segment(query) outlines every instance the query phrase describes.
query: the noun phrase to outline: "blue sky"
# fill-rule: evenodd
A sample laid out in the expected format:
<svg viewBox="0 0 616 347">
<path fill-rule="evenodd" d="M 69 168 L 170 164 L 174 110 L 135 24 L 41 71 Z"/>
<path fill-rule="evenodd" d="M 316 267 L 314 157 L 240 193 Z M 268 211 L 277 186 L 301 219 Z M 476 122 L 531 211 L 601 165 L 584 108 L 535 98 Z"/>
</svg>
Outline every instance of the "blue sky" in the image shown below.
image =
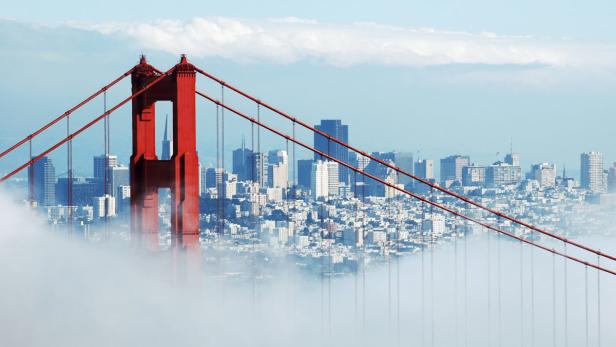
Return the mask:
<svg viewBox="0 0 616 347">
<path fill-rule="evenodd" d="M 547 160 L 576 172 L 581 151 L 597 150 L 605 153 L 606 163 L 616 160 L 613 132 L 616 112 L 616 29 L 609 21 L 616 17 L 616 5 L 606 1 L 581 2 L 567 1 L 430 1 L 341 1 L 298 4 L 286 1 L 182 2 L 170 3 L 156 0 L 148 2 L 92 1 L 86 6 L 77 1 L 13 3 L 4 5 L 0 27 L 0 50 L 7 68 L 0 82 L 0 116 L 11 121 L 0 130 L 0 145 L 5 148 L 36 126 L 53 117 L 136 63 L 139 53 L 146 52 L 151 62 L 163 69 L 173 64 L 183 52 L 196 64 L 312 123 L 326 117 L 340 117 L 351 126 L 351 142 L 369 150 L 401 150 L 419 152 L 421 156 L 437 159 L 448 154 L 463 153 L 479 164 L 488 164 L 509 149 L 511 138 L 524 166 Z M 213 107 L 201 105 L 200 154 L 205 162 L 214 159 Z M 128 108 L 123 109 L 111 118 L 114 129 L 112 148 L 122 156 L 129 156 Z M 228 126 L 239 130 L 227 134 L 226 146 L 230 150 L 251 133 L 248 125 L 228 119 Z M 94 129 L 77 148 L 85 153 L 95 151 L 102 136 Z M 74 121 L 74 125 L 103 109 L 100 99 Z M 122 84 L 108 96 L 110 104 L 128 94 L 128 84 Z M 264 137 L 265 146 L 284 147 L 282 141 Z M 89 158 L 77 160 L 85 175 L 90 169 Z M 10 163 L 21 160 L 17 155 L 2 162 L 2 172 Z M 52 137 L 35 145 L 40 149 L 54 141 Z M 250 104 L 239 104 L 247 111 L 254 110 Z M 161 113 L 168 112 L 168 105 L 161 105 Z M 211 84 L 203 87 L 217 93 Z"/>
</svg>

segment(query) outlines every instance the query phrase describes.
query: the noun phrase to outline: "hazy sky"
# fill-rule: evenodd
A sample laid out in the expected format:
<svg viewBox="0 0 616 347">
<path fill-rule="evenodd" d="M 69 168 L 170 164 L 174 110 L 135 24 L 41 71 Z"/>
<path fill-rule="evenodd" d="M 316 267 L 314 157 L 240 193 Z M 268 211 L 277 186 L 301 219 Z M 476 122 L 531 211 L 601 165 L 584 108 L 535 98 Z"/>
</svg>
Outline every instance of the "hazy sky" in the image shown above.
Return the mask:
<svg viewBox="0 0 616 347">
<path fill-rule="evenodd" d="M 606 163 L 616 160 L 614 141 L 616 73 L 616 28 L 609 23 L 616 15 L 616 5 L 606 0 L 583 4 L 572 1 L 519 1 L 506 3 L 494 1 L 444 1 L 427 3 L 416 1 L 346 1 L 298 4 L 285 1 L 196 2 L 123 2 L 111 0 L 89 2 L 87 7 L 76 1 L 4 4 L 0 27 L 0 50 L 5 68 L 0 83 L 0 116 L 9 121 L 0 130 L 0 146 L 5 148 L 134 65 L 141 51 L 163 70 L 176 62 L 180 53 L 187 53 L 194 63 L 311 123 L 323 118 L 341 118 L 350 125 L 350 141 L 368 150 L 397 150 L 417 152 L 423 157 L 437 158 L 454 153 L 470 154 L 473 162 L 488 165 L 509 150 L 511 139 L 526 168 L 534 162 L 549 161 L 577 172 L 580 151 L 604 151 Z M 214 159 L 213 107 L 203 105 L 199 138 L 201 159 L 206 162 Z M 112 150 L 126 158 L 129 154 L 128 107 L 113 116 Z M 237 147 L 242 136 L 250 137 L 250 126 L 228 119 L 228 126 L 238 130 L 226 133 L 226 149 Z M 77 145 L 77 151 L 93 152 L 102 147 L 102 135 L 95 130 Z M 129 93 L 126 82 L 109 94 L 109 106 Z M 84 120 L 102 110 L 102 100 L 77 117 Z M 90 168 L 90 158 L 86 155 L 75 161 L 86 173 Z M 274 147 L 284 147 L 284 142 L 263 137 L 263 142 Z M 50 138 L 35 144 L 35 152 L 54 142 Z M 203 88 L 218 96 L 219 91 L 209 84 Z M 6 161 L 19 162 L 25 152 Z M 241 104 L 248 111 L 254 111 L 253 105 Z"/>
</svg>

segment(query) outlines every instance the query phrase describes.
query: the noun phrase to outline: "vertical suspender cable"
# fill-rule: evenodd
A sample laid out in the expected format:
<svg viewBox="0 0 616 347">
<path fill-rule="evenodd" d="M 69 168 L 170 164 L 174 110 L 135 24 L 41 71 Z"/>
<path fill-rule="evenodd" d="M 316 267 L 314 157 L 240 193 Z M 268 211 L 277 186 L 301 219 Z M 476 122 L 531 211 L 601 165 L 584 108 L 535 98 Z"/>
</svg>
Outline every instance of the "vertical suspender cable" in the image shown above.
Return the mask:
<svg viewBox="0 0 616 347">
<path fill-rule="evenodd" d="M 73 189 L 72 184 L 73 182 L 72 162 L 72 138 L 69 138 L 67 145 L 67 202 L 67 216 L 68 232 L 70 237 L 72 234 L 72 220 L 73 216 L 72 212 L 73 198 Z M 66 120 L 67 118 L 66 127 L 67 137 L 71 136 L 70 135 L 70 115 L 67 115 Z"/>
<path fill-rule="evenodd" d="M 568 285 L 567 276 L 567 259 L 563 257 L 564 267 L 564 331 L 565 347 L 569 346 L 568 345 L 568 288 L 567 283 Z M 564 242 L 564 254 L 567 255 L 567 244 L 568 243 Z"/>
<path fill-rule="evenodd" d="M 501 276 L 501 239 L 500 234 L 496 234 L 496 263 L 497 261 L 496 269 L 497 303 L 497 343 L 499 347 L 502 345 L 502 315 Z M 500 218 L 497 218 L 497 225 L 501 226 L 500 225 Z"/>
<path fill-rule="evenodd" d="M 421 265 L 421 318 L 421 347 L 426 346 L 425 341 L 425 258 L 424 254 L 426 249 L 426 241 L 424 232 L 425 212 L 425 204 L 422 200 L 420 204 L 421 210 L 421 218 L 419 227 L 420 231 L 421 243 L 422 247 L 421 252 L 421 257 L 420 261 Z"/>
<path fill-rule="evenodd" d="M 108 195 L 110 195 L 109 188 L 109 184 L 110 180 L 109 175 L 109 168 L 110 164 L 109 159 L 109 118 L 107 115 L 104 119 L 104 214 L 105 234 L 105 238 L 109 239 L 108 219 L 109 211 L 109 200 Z M 107 96 L 106 89 L 103 93 L 103 107 L 105 113 L 107 109 Z"/>
<path fill-rule="evenodd" d="M 467 228 L 465 224 L 464 233 L 464 248 L 463 253 L 464 251 L 464 327 L 465 331 L 464 342 L 464 346 L 467 347 L 468 345 L 468 259 L 467 255 L 468 241 L 468 237 Z"/>
<path fill-rule="evenodd" d="M 521 241 L 519 242 L 520 248 L 519 246 L 520 252 L 520 274 L 519 272 L 520 278 L 520 345 L 523 346 L 525 338 L 524 337 L 524 286 L 523 267 L 524 269 L 523 256 L 524 245 Z M 500 239 L 500 234 L 499 237 Z"/>
<path fill-rule="evenodd" d="M 435 243 L 433 229 L 434 231 L 434 206 L 430 204 L 430 217 L 432 221 L 430 231 L 430 288 L 431 292 L 430 299 L 431 321 L 431 346 L 434 346 L 435 342 L 434 340 L 435 336 L 435 321 L 434 298 L 435 294 L 434 283 L 434 249 Z M 435 200 L 433 187 L 431 187 L 430 194 L 430 198 L 433 202 Z"/>
<path fill-rule="evenodd" d="M 226 233 L 225 232 L 225 207 L 226 191 L 225 168 L 225 109 L 223 106 L 221 109 L 221 192 L 222 190 L 221 199 L 221 222 L 222 234 Z M 225 89 L 224 84 L 221 84 L 221 100 L 224 105 L 225 99 Z"/>
<path fill-rule="evenodd" d="M 600 270 L 597 270 L 597 334 L 598 346 L 601 347 L 601 289 L 601 284 L 600 280 L 601 272 Z M 600 266 L 601 264 L 600 265 L 601 256 L 597 254 L 597 265 Z"/>
<path fill-rule="evenodd" d="M 491 265 L 490 267 L 491 261 L 491 232 L 487 230 L 487 258 L 488 258 L 486 263 L 487 267 L 487 289 L 488 287 L 487 294 L 487 325 L 488 327 L 487 332 L 488 346 L 492 346 L 491 341 L 491 330 L 492 325 L 491 318 Z"/>
<path fill-rule="evenodd" d="M 534 328 L 535 320 L 534 314 L 535 315 L 534 309 L 535 311 L 534 288 L 534 247 L 530 247 L 530 257 L 531 267 L 530 265 L 531 279 L 530 283 L 531 287 L 531 295 L 530 299 L 531 303 L 531 316 L 530 320 L 531 330 L 531 347 L 535 346 L 535 332 Z M 531 230 L 530 235 L 532 241 L 534 242 L 534 232 L 535 231 Z"/>
<path fill-rule="evenodd" d="M 34 204 L 35 197 L 34 194 L 34 171 L 33 164 L 32 164 L 28 166 L 28 197 L 29 205 L 31 208 Z M 32 143 L 32 136 L 29 136 L 28 142 L 29 144 L 29 159 L 31 163 L 32 161 L 33 156 Z"/>
<path fill-rule="evenodd" d="M 362 214 L 361 231 L 362 229 L 362 240 L 364 240 L 362 250 L 362 287 L 362 330 L 365 335 L 366 329 L 366 274 L 365 270 L 366 266 L 366 248 L 365 235 L 366 237 L 365 222 L 366 216 L 365 211 L 363 211 Z M 362 175 L 362 210 L 366 209 L 365 202 L 365 175 Z M 362 168 L 362 172 L 363 170 L 366 168 Z"/>
<path fill-rule="evenodd" d="M 220 166 L 220 108 L 218 104 L 216 106 L 216 162 L 215 173 L 214 177 L 216 189 L 217 196 L 216 201 L 216 230 L 218 235 L 221 236 L 220 207 L 220 199 L 221 193 L 219 184 L 218 179 L 218 174 Z"/>
<path fill-rule="evenodd" d="M 556 342 L 557 333 L 556 335 L 556 323 L 557 325 L 556 318 L 556 260 L 555 262 L 556 257 L 555 253 L 552 253 L 552 305 L 553 313 L 552 311 L 553 326 L 552 324 L 553 332 L 553 347 L 556 347 L 557 343 Z"/>
<path fill-rule="evenodd" d="M 455 341 L 455 346 L 457 347 L 459 342 L 458 343 L 459 331 L 458 320 L 459 316 L 458 311 L 458 267 L 457 263 L 458 259 L 458 245 L 457 241 L 458 237 L 458 220 L 459 220 L 456 216 L 454 219 L 454 225 L 453 229 L 454 237 L 454 260 L 453 264 L 454 270 L 454 287 L 453 285 L 454 291 L 454 313 L 455 335 L 454 333 Z"/>
<path fill-rule="evenodd" d="M 588 267 L 586 264 L 584 268 L 585 272 L 584 274 L 585 278 L 585 346 L 588 347 L 589 345 L 589 314 L 588 305 L 589 307 L 588 298 Z"/>
</svg>

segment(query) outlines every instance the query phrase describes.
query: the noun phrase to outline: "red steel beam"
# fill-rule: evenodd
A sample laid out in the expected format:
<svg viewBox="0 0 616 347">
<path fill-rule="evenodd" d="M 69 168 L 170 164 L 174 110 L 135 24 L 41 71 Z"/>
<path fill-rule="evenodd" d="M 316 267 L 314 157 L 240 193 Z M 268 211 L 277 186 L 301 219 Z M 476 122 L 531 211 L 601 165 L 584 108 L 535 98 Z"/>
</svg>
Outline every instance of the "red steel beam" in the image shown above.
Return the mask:
<svg viewBox="0 0 616 347">
<path fill-rule="evenodd" d="M 196 93 L 219 106 L 279 136 L 295 143 L 311 151 L 338 163 L 358 173 L 399 191 L 423 202 L 431 205 L 451 214 L 482 226 L 496 232 L 507 236 L 522 242 L 573 261 L 616 276 L 616 271 L 611 270 L 570 255 L 562 253 L 553 249 L 533 242 L 501 229 L 495 227 L 485 222 L 465 215 L 450 208 L 423 197 L 405 189 L 388 182 L 357 168 L 334 157 L 318 150 L 296 139 L 260 122 L 253 118 L 197 90 Z"/>
<path fill-rule="evenodd" d="M 75 106 L 51 121 L 42 127 L 26 137 L 1 153 L 0 154 L 0 158 L 1 158 L 35 137 L 50 127 L 57 123 L 95 98 L 99 95 L 107 90 L 132 73 L 134 69 L 134 67 L 129 70 L 85 99 Z"/>
<path fill-rule="evenodd" d="M 162 74 L 140 90 L 123 100 L 122 101 L 76 131 L 70 134 L 65 138 L 41 153 L 11 172 L 0 178 L 0 183 L 5 181 L 25 168 L 35 163 L 43 157 L 78 135 L 112 113 L 125 104 L 143 93 L 152 87 L 165 77 L 174 71 L 175 66 Z"/>
<path fill-rule="evenodd" d="M 195 67 L 196 71 L 208 78 L 251 100 L 281 116 L 295 123 L 299 124 L 303 127 L 353 151 L 364 156 L 413 179 L 442 192 L 495 215 L 527 228 L 594 254 L 611 260 L 616 261 L 616 257 L 610 255 L 542 229 L 538 227 L 490 208 L 474 201 L 466 197 L 432 183 L 420 177 L 416 176 L 401 169 L 344 142 L 324 132 L 319 130 L 281 110 L 262 101 L 233 86 L 228 84 L 223 80 L 199 68 Z"/>
</svg>

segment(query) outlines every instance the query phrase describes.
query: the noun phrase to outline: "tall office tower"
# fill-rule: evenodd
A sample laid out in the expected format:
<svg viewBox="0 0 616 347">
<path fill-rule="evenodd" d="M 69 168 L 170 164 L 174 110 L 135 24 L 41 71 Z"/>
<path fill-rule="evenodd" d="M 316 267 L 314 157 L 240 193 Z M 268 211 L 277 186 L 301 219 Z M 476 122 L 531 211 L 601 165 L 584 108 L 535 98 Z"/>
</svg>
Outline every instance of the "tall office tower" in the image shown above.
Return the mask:
<svg viewBox="0 0 616 347">
<path fill-rule="evenodd" d="M 556 169 L 554 164 L 544 163 L 541 163 L 532 165 L 531 166 L 530 178 L 538 181 L 541 187 L 554 187 L 556 183 Z"/>
<path fill-rule="evenodd" d="M 124 186 L 118 186 L 115 193 L 116 204 L 116 208 L 117 214 L 126 215 L 130 210 L 130 199 L 131 193 L 129 184 Z"/>
<path fill-rule="evenodd" d="M 414 163 L 413 158 L 413 154 L 410 152 L 396 152 L 394 158 L 394 162 L 397 167 L 404 171 L 408 173 L 413 174 L 413 165 Z M 398 183 L 402 184 L 406 186 L 414 181 L 412 178 L 407 176 L 403 174 L 398 174 Z"/>
<path fill-rule="evenodd" d="M 415 164 L 415 175 L 426 180 L 433 180 L 435 179 L 434 170 L 434 161 L 430 159 L 421 159 L 423 160 L 418 160 Z"/>
<path fill-rule="evenodd" d="M 589 190 L 592 192 L 604 192 L 603 171 L 603 154 L 599 152 L 589 152 L 581 154 L 581 187 Z"/>
<path fill-rule="evenodd" d="M 282 150 L 273 150 L 268 153 L 268 187 L 273 188 L 286 188 L 288 184 L 288 156 L 286 151 Z"/>
<path fill-rule="evenodd" d="M 168 137 L 168 116 L 167 114 L 165 121 L 165 125 L 164 136 L 162 142 L 162 147 L 161 160 L 170 160 L 173 152 L 172 147 L 172 142 Z"/>
<path fill-rule="evenodd" d="M 314 161 L 311 159 L 306 159 L 302 160 L 297 160 L 297 168 L 298 186 L 307 189 L 311 188 L 311 179 L 312 165 Z"/>
<path fill-rule="evenodd" d="M 383 165 L 376 161 L 370 161 L 368 165 L 365 168 L 365 172 L 382 180 L 385 180 L 390 183 L 398 183 L 395 170 Z M 365 185 L 366 193 L 371 196 L 386 196 L 386 187 L 378 181 L 366 177 L 365 179 L 361 178 L 357 178 L 360 179 L 365 180 Z M 373 152 L 372 156 L 377 158 L 390 165 L 395 166 L 395 162 L 396 152 Z"/>
<path fill-rule="evenodd" d="M 116 215 L 116 200 L 113 196 L 109 195 L 103 195 L 105 196 L 93 197 L 94 218 L 98 218 L 111 217 Z"/>
<path fill-rule="evenodd" d="M 327 167 L 328 175 L 328 195 L 331 197 L 335 197 L 339 195 L 339 182 L 340 184 L 339 177 L 339 163 L 332 161 L 326 161 L 325 163 Z"/>
<path fill-rule="evenodd" d="M 483 166 L 477 166 L 473 164 L 469 166 L 464 167 L 462 171 L 462 184 L 465 186 L 483 186 L 485 183 L 485 176 L 486 168 Z"/>
<path fill-rule="evenodd" d="M 93 172 L 94 178 L 97 184 L 97 189 L 96 194 L 101 196 L 105 194 L 105 175 L 107 172 L 107 180 L 108 184 L 107 191 L 108 194 L 112 194 L 112 190 L 111 181 L 112 181 L 111 174 L 112 176 L 111 168 L 118 166 L 118 160 L 117 156 L 113 155 L 108 155 L 106 159 L 105 154 L 93 157 Z"/>
<path fill-rule="evenodd" d="M 221 168 L 207 168 L 205 171 L 205 187 L 208 188 L 218 188 L 223 181 L 223 169 Z"/>
<path fill-rule="evenodd" d="M 252 174 L 253 176 L 251 161 L 253 152 L 249 149 L 245 149 L 245 142 L 242 138 L 242 147 L 237 149 L 232 152 L 232 173 L 236 174 L 239 181 L 247 181 L 253 179 Z"/>
<path fill-rule="evenodd" d="M 441 184 L 447 187 L 454 182 L 462 182 L 462 171 L 463 167 L 470 165 L 470 160 L 469 156 L 453 155 L 440 160 L 441 178 Z"/>
<path fill-rule="evenodd" d="M 90 205 L 100 189 L 100 184 L 93 178 L 73 177 L 72 182 L 72 206 L 81 206 Z M 68 178 L 64 177 L 59 177 L 56 183 L 55 191 L 57 203 L 64 206 L 68 205 Z"/>
<path fill-rule="evenodd" d="M 56 204 L 55 187 L 56 180 L 55 175 L 55 167 L 50 158 L 45 156 L 36 161 L 32 166 L 33 173 L 28 176 L 33 178 L 33 197 L 39 206 L 51 206 Z"/>
<path fill-rule="evenodd" d="M 251 164 L 252 168 L 251 169 L 254 174 L 253 182 L 258 183 L 261 188 L 267 187 L 268 179 L 268 157 L 262 153 L 253 153 L 252 155 Z"/>
<path fill-rule="evenodd" d="M 520 157 L 518 153 L 514 153 L 512 152 L 505 155 L 504 162 L 510 165 L 515 166 L 520 166 Z"/>
<path fill-rule="evenodd" d="M 315 133 L 314 136 L 314 146 L 317 150 L 325 153 L 345 163 L 349 163 L 349 150 L 345 147 L 336 143 L 336 142 L 329 140 L 325 137 Z M 344 125 L 341 120 L 333 119 L 328 120 L 321 120 L 320 124 L 315 126 L 315 128 L 343 142 L 348 143 L 349 141 L 349 132 L 348 125 Z M 343 166 L 339 171 L 339 181 L 348 184 L 349 182 L 349 169 Z M 322 158 L 316 152 L 314 158 L 316 160 L 327 160 L 327 158 Z"/>
<path fill-rule="evenodd" d="M 202 195 L 206 193 L 207 189 L 206 183 L 207 169 L 204 165 L 203 167 L 200 163 L 200 178 L 199 182 L 200 190 L 200 195 Z"/>
<path fill-rule="evenodd" d="M 506 185 L 513 185 L 521 183 L 521 167 L 512 165 L 507 163 L 499 161 L 491 165 L 486 168 L 486 185 L 490 187 L 498 187 Z"/>
<path fill-rule="evenodd" d="M 609 192 L 614 193 L 616 193 L 616 162 L 614 162 L 612 166 L 612 167 L 609 168 L 608 175 L 608 188 Z"/>
<path fill-rule="evenodd" d="M 325 161 L 317 160 L 312 163 L 311 176 L 311 193 L 313 198 L 316 199 L 323 198 L 327 199 L 329 194 L 329 174 L 328 167 Z"/>
<path fill-rule="evenodd" d="M 125 166 L 118 166 L 110 168 L 111 175 L 110 176 L 110 184 L 112 188 L 109 193 L 114 197 L 119 186 L 130 186 L 130 182 L 129 167 Z"/>
</svg>

